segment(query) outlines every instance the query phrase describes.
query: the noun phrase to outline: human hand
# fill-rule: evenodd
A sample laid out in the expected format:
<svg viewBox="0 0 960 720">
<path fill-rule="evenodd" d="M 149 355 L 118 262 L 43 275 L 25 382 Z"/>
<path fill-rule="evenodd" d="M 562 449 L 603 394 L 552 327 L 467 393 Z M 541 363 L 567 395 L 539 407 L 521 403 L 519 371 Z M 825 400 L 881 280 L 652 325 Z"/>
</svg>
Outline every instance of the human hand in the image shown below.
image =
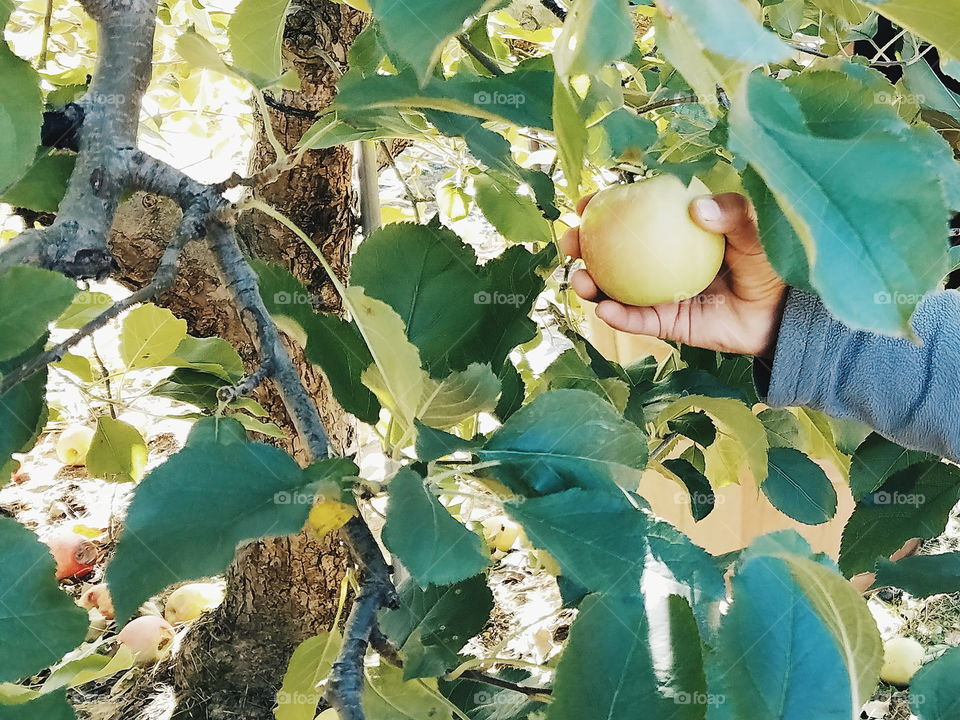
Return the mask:
<svg viewBox="0 0 960 720">
<path fill-rule="evenodd" d="M 786 296 L 786 286 L 773 270 L 760 244 L 755 217 L 749 201 L 740 194 L 728 193 L 694 199 L 690 207 L 691 218 L 703 229 L 726 236 L 727 241 L 723 265 L 716 279 L 698 296 L 676 303 L 668 303 L 647 307 L 630 306 L 605 298 L 586 269 L 577 271 L 572 278 L 572 288 L 585 300 L 597 302 L 596 315 L 614 329 L 634 334 L 649 335 L 684 344 L 725 352 L 771 357 L 775 346 Z M 561 239 L 562 251 L 574 258 L 581 257 L 579 230 L 573 227 Z M 587 197 L 578 202 L 577 211 L 581 216 L 591 198 Z"/>
</svg>

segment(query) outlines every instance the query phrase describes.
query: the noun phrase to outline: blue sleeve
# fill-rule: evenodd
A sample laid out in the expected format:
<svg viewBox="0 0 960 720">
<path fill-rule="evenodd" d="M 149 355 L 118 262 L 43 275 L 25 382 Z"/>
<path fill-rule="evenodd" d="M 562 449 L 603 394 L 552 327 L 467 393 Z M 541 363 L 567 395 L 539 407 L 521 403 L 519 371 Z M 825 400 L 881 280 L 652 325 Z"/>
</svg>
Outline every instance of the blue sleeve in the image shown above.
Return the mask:
<svg viewBox="0 0 960 720">
<path fill-rule="evenodd" d="M 817 298 L 798 290 L 790 290 L 769 379 L 767 402 L 774 407 L 807 406 L 840 419 L 853 419 L 865 423 L 889 439 L 908 448 L 927 451 L 960 462 L 960 292 L 943 290 L 922 300 L 911 322 L 921 344 L 849 329 L 830 315 Z"/>
</svg>

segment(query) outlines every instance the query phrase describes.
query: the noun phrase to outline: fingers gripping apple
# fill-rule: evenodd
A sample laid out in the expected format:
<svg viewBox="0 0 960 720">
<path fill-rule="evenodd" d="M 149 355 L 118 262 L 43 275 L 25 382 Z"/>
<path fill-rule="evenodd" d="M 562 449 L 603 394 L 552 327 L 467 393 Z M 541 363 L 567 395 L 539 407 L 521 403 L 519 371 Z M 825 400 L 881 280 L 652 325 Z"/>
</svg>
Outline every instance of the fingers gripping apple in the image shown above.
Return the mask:
<svg viewBox="0 0 960 720">
<path fill-rule="evenodd" d="M 675 176 L 665 174 L 633 184 L 615 186 L 602 191 L 591 200 L 584 212 L 580 229 L 581 250 L 587 269 L 599 288 L 610 298 L 626 304 L 644 306 L 676 302 L 696 296 L 714 280 L 722 264 L 725 248 L 725 237 L 700 228 L 690 217 L 689 206 L 693 199 L 711 192 L 697 177 L 687 187 Z"/>
</svg>

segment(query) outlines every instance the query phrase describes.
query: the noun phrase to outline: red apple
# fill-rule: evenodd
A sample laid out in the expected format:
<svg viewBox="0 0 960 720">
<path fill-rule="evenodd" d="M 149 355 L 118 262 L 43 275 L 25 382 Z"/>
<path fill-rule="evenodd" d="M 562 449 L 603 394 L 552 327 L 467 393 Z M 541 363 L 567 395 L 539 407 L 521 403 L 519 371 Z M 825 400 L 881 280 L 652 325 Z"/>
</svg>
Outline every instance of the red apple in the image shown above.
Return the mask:
<svg viewBox="0 0 960 720">
<path fill-rule="evenodd" d="M 88 538 L 66 529 L 58 531 L 47 537 L 44 541 L 48 546 L 56 562 L 56 579 L 61 580 L 69 578 L 81 578 L 89 574 L 93 568 L 99 554 L 97 545 Z"/>
</svg>

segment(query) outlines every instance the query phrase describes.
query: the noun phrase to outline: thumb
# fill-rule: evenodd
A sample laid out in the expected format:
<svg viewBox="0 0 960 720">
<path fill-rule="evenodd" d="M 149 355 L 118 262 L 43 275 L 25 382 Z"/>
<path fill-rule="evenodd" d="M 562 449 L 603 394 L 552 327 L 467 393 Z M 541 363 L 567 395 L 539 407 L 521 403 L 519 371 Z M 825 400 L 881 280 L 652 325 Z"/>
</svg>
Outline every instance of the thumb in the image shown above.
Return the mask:
<svg viewBox="0 0 960 720">
<path fill-rule="evenodd" d="M 726 236 L 729 244 L 742 253 L 751 254 L 762 251 L 758 236 L 755 213 L 750 201 L 739 193 L 726 193 L 718 195 L 698 197 L 691 203 L 690 214 L 693 220 L 705 230 Z"/>
</svg>

